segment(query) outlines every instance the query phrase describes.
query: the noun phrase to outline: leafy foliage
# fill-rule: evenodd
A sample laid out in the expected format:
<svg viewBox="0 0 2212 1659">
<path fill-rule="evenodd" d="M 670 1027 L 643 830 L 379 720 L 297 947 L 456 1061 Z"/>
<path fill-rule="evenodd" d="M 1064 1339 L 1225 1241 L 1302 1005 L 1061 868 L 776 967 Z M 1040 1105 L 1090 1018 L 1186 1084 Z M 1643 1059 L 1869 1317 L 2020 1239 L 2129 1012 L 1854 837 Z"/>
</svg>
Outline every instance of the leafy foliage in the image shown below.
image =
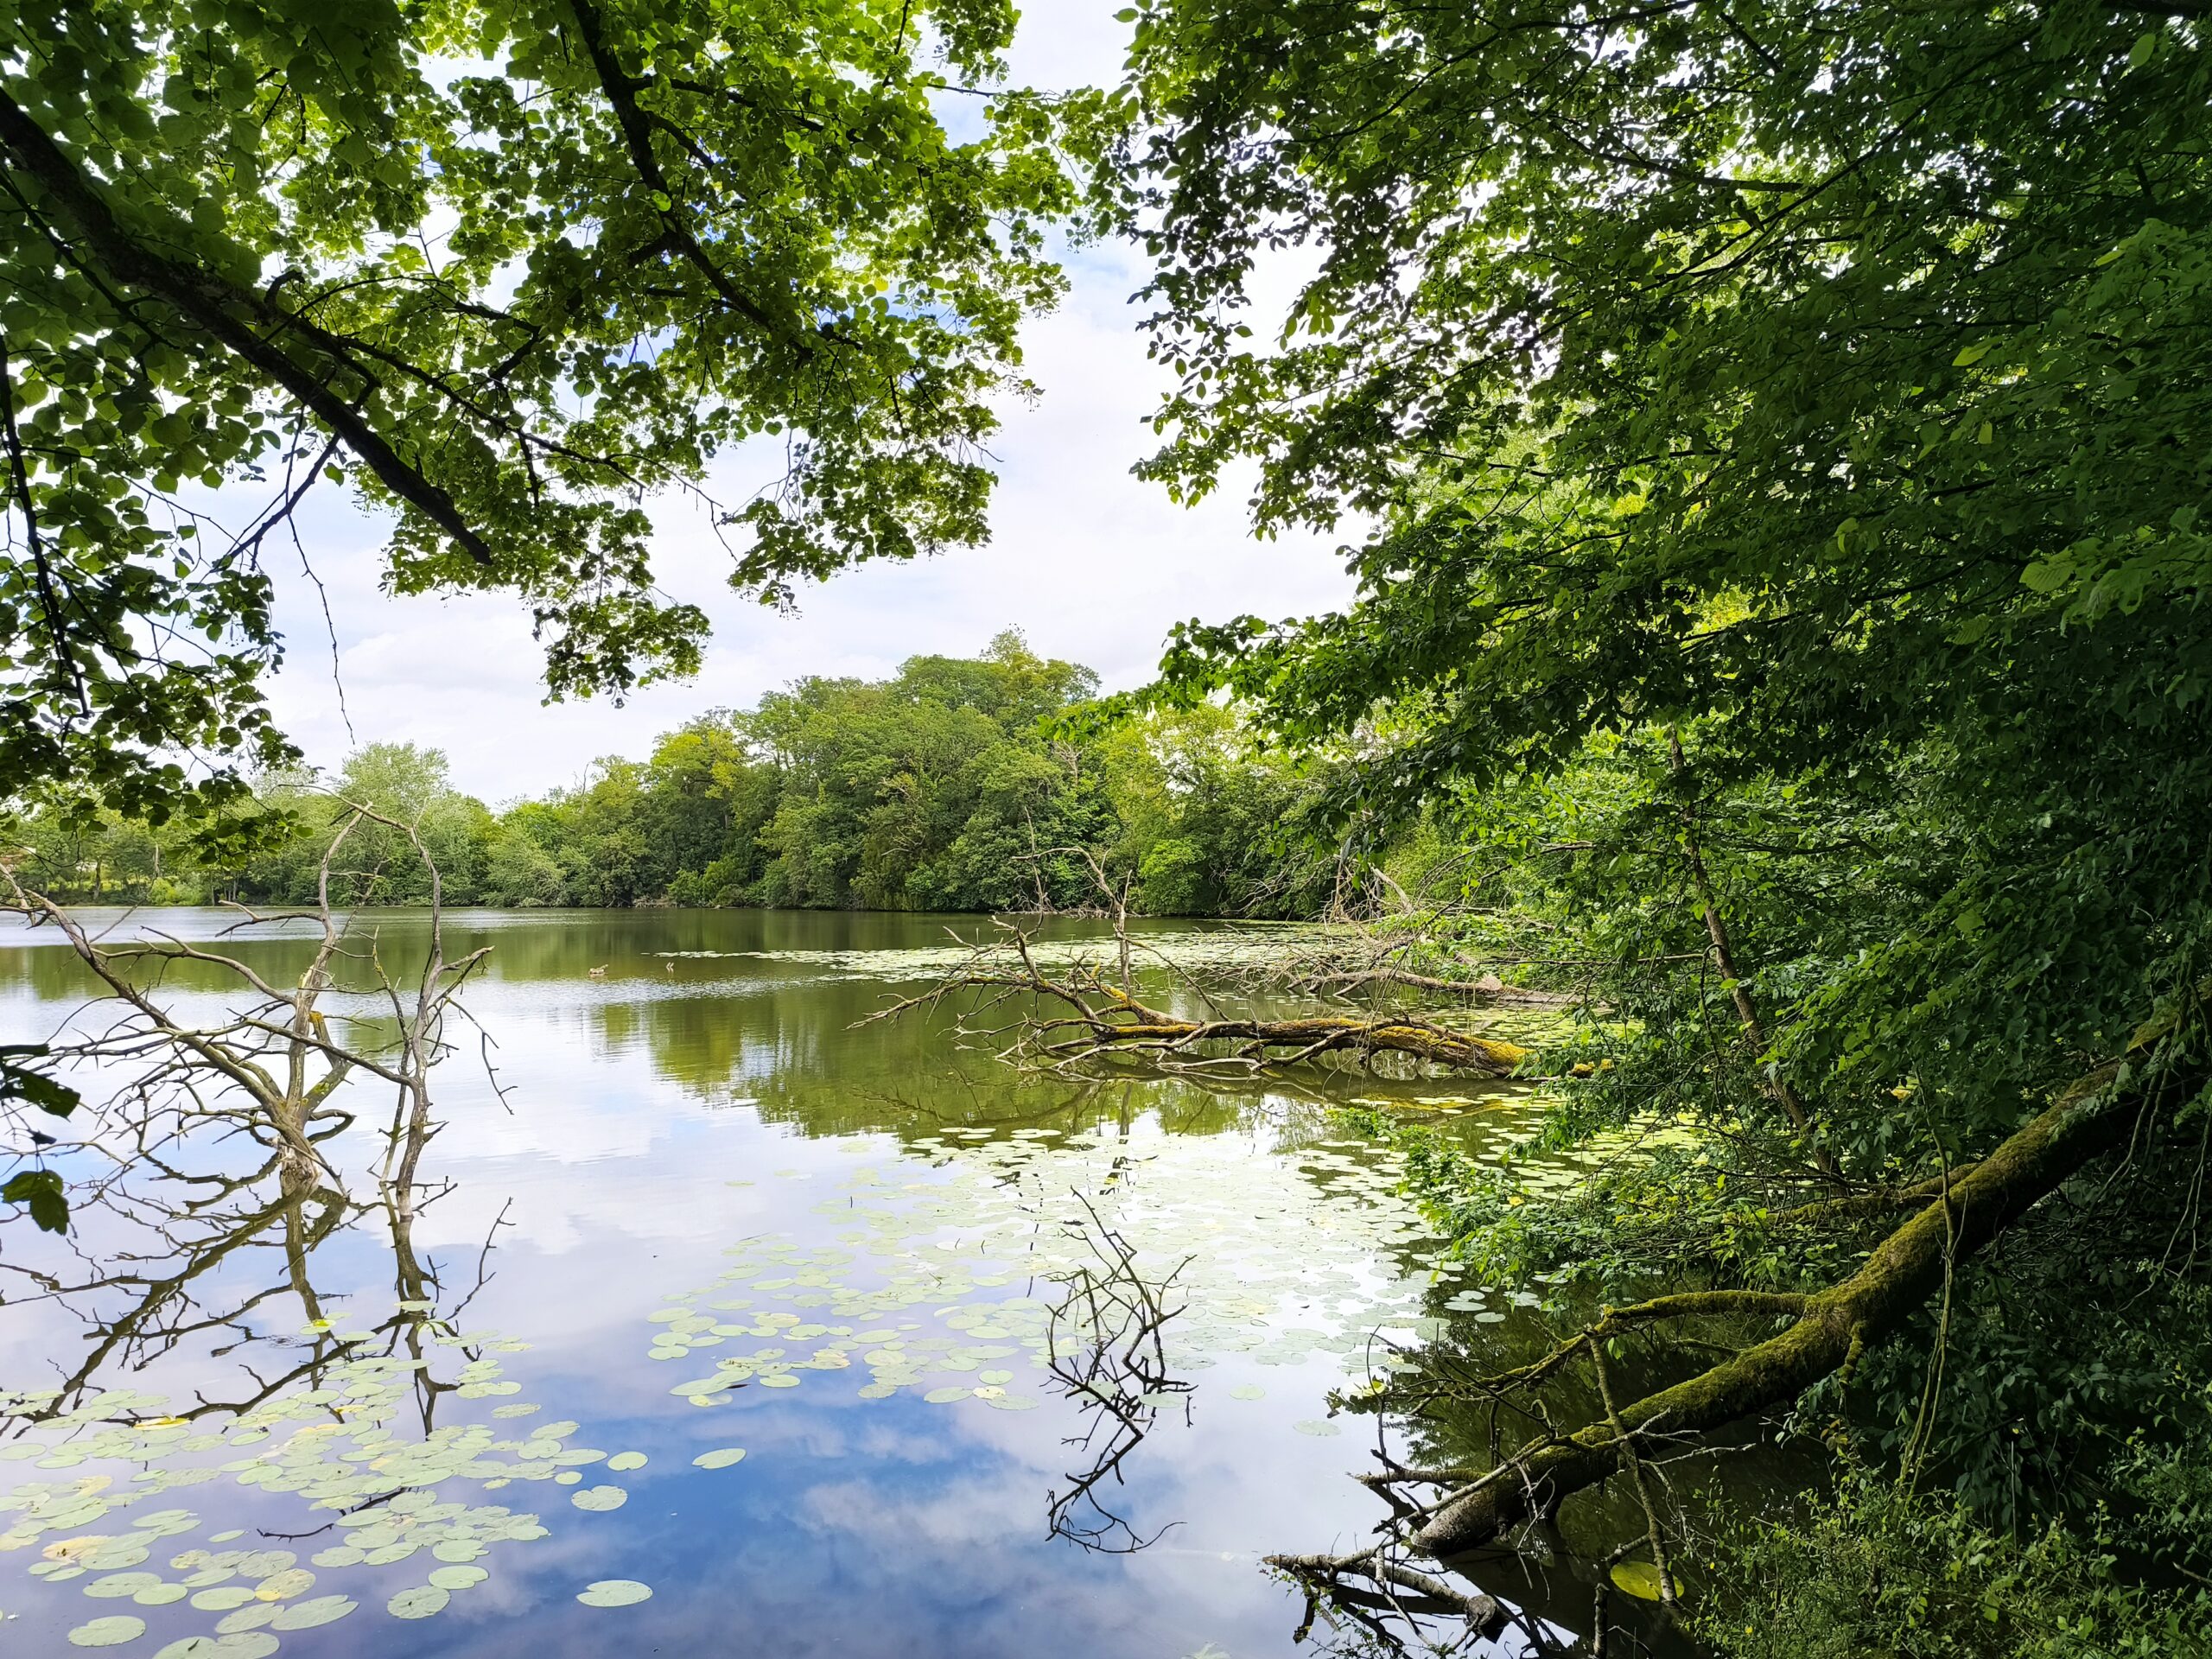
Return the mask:
<svg viewBox="0 0 2212 1659">
<path fill-rule="evenodd" d="M 1346 501 L 1390 516 L 1360 559 L 1363 599 L 1343 617 L 1185 629 L 1169 668 L 1185 688 L 1229 683 L 1293 734 L 1332 737 L 1389 709 L 1398 732 L 1361 772 L 1362 804 L 1405 815 L 1450 787 L 1559 772 L 1601 738 L 1642 809 L 1620 811 L 1610 854 L 1680 881 L 1688 835 L 1747 847 L 1722 897 L 1780 999 L 1777 1047 L 1855 1116 L 1867 1071 L 1912 1068 L 1980 1144 L 2082 1055 L 2102 1052 L 2202 955 L 2212 780 L 2198 735 L 2212 642 L 2199 604 L 2202 365 L 2207 67 L 2195 28 L 2085 9 L 1858 8 L 1840 13 L 1669 8 L 1586 22 L 1515 7 L 1363 13 L 1192 0 L 1139 9 L 1133 87 L 1141 124 L 1116 155 L 1126 208 L 1153 218 L 1156 346 L 1185 368 L 1153 471 L 1194 493 L 1235 454 L 1261 458 L 1260 519 L 1326 518 Z M 1324 257 L 1265 350 L 1238 333 L 1251 254 L 1282 238 L 1319 243 Z M 1922 1109 L 1873 1101 L 1862 1154 L 1929 1144 Z M 1688 766 L 1665 767 L 1662 732 L 1689 743 Z"/>
<path fill-rule="evenodd" d="M 2020 1538 L 1987 1532 L 1963 1506 L 1863 1477 L 1847 1482 L 1840 1502 L 1793 1525 L 1750 1523 L 1722 1535 L 1707 1567 L 1721 1593 L 1700 1609 L 1696 1627 L 1712 1651 L 1730 1659 L 1821 1659 L 1873 1653 L 1924 1659 L 2129 1659 L 2208 1652 L 2201 1591 L 2158 1596 L 2130 1586 L 2115 1573 L 2112 1548 L 2056 1528 Z"/>
<path fill-rule="evenodd" d="M 42 1230 L 60 1234 L 67 1230 L 69 1207 L 66 1190 L 59 1173 L 42 1168 L 17 1171 L 0 1188 L 0 1201 L 23 1204 L 36 1225 Z"/>
<path fill-rule="evenodd" d="M 1310 916 L 1331 899 L 1337 867 L 1296 833 L 1326 767 L 1257 751 L 1236 715 L 1217 707 L 1141 716 L 1071 735 L 1061 719 L 1085 708 L 1096 686 L 1090 670 L 1038 657 L 1011 631 L 976 659 L 918 656 L 885 682 L 808 677 L 745 711 L 713 711 L 664 736 L 645 761 L 604 757 L 580 783 L 497 812 L 454 787 L 443 753 L 410 744 L 367 744 L 325 781 L 290 770 L 259 779 L 256 809 L 289 826 L 282 836 L 243 853 L 115 813 L 39 812 L 20 825 L 26 884 L 72 900 L 312 902 L 329 830 L 351 801 L 413 827 L 439 872 L 447 902 L 513 906 L 752 905 L 971 911 L 1082 908 L 1101 903 L 1092 858 L 1148 913 Z M 335 904 L 422 905 L 430 898 L 423 858 L 397 830 L 367 820 L 351 828 L 330 878 Z"/>
<path fill-rule="evenodd" d="M 157 823 L 181 800 L 237 800 L 236 765 L 286 759 L 258 690 L 280 653 L 264 550 L 317 480 L 350 481 L 393 518 L 386 577 L 394 590 L 509 589 L 532 608 L 554 695 L 612 690 L 696 665 L 704 616 L 652 588 L 644 497 L 671 486 L 697 493 L 714 459 L 749 439 L 782 446 L 781 483 L 712 516 L 736 533 L 734 581 L 773 600 L 854 560 L 914 555 L 983 537 L 990 398 L 1020 385 L 1016 326 L 1058 292 L 1039 226 L 1068 200 L 1046 103 L 1007 92 L 984 98 L 978 136 L 956 141 L 936 113 L 948 84 L 996 80 L 1014 13 L 1002 0 L 670 3 L 656 0 L 198 4 L 32 2 L 0 24 L 0 391 L 7 540 L 0 554 L 0 774 L 11 791 L 57 783 Z M 256 483 L 271 492 L 267 511 L 232 534 L 200 512 L 199 489 Z M 179 747 L 213 755 L 216 772 L 187 776 Z"/>
<path fill-rule="evenodd" d="M 1777 1233 L 1775 1218 L 1842 1181 L 1883 1194 L 1981 1156 L 2212 968 L 2212 764 L 2202 740 L 2212 645 L 2202 530 L 2212 314 L 2212 45 L 2194 12 L 2069 4 L 1560 8 L 1154 0 L 1136 6 L 1129 81 L 1102 153 L 1101 210 L 1148 240 L 1154 348 L 1179 374 L 1147 472 L 1188 499 L 1254 461 L 1262 527 L 1372 513 L 1357 604 L 1333 617 L 1183 628 L 1162 694 L 1185 700 L 1229 689 L 1289 741 L 1357 745 L 1336 804 L 1344 822 L 1419 821 L 1454 854 L 1462 950 L 1590 996 L 1606 1018 L 1554 1058 L 1588 1066 L 1549 1128 L 1554 1145 L 1688 1116 L 1708 1160 L 1663 1157 L 1527 1216 L 1496 1172 L 1444 1172 L 1471 1248 L 1524 1270 L 1621 1283 L 1694 1263 L 1720 1281 L 1780 1283 L 1872 1241 L 1851 1227 Z M 2212 1371 L 2193 1334 L 2205 1101 L 2158 1100 L 2124 1166 L 2085 1173 L 1854 1377 L 1847 1408 L 1875 1459 L 1942 1471 L 1988 1520 L 2087 1510 L 2144 1443 L 2182 1446 L 2179 1408 Z M 1255 261 L 1286 244 L 1313 249 L 1313 270 L 1278 317 L 1253 314 Z M 2184 1559 L 2130 1514 L 2124 1572 Z"/>
<path fill-rule="evenodd" d="M 20 1105 L 27 1105 L 53 1117 L 67 1118 L 81 1103 L 80 1093 L 36 1065 L 50 1053 L 46 1045 L 0 1045 L 0 1113 L 13 1117 Z M 35 1167 L 16 1169 L 0 1186 L 0 1202 L 23 1204 L 39 1229 L 59 1234 L 67 1230 L 69 1206 L 65 1185 L 57 1172 Z"/>
</svg>

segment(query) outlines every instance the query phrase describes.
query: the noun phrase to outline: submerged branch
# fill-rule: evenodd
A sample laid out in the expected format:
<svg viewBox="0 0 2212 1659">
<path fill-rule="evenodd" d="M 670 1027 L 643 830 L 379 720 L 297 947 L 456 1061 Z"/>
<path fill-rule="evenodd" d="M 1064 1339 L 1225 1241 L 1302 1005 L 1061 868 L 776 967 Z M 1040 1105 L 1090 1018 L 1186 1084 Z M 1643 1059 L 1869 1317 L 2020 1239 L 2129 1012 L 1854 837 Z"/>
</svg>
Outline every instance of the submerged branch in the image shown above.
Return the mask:
<svg viewBox="0 0 2212 1659">
<path fill-rule="evenodd" d="M 1112 983 L 1096 966 L 1077 963 L 1056 978 L 1038 965 L 1028 933 L 1001 921 L 1001 939 L 979 944 L 967 963 L 926 993 L 899 1000 L 858 1023 L 890 1020 L 937 1006 L 958 991 L 986 994 L 961 1016 L 960 1035 L 1001 1041 L 1001 1058 L 1050 1070 L 1073 1071 L 1102 1061 L 1136 1057 L 1160 1069 L 1188 1072 L 1252 1072 L 1337 1056 L 1367 1064 L 1386 1053 L 1450 1070 L 1502 1077 L 1513 1074 L 1529 1052 L 1512 1043 L 1456 1031 L 1410 1014 L 1368 1019 L 1326 1014 L 1280 1020 L 1217 1015 L 1204 1020 L 1184 1019 L 1138 1000 L 1129 982 L 1128 939 L 1117 919 L 1123 982 Z M 997 1026 L 988 1022 L 1011 1002 L 1030 1005 Z"/>
</svg>

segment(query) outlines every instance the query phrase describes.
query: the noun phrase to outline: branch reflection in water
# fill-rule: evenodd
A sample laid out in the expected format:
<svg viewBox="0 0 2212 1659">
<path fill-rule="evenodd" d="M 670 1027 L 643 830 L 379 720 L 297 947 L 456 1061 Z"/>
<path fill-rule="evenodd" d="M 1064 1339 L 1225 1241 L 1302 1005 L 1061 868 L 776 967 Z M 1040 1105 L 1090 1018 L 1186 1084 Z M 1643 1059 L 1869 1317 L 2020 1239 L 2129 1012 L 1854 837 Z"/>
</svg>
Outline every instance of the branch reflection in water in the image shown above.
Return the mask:
<svg viewBox="0 0 2212 1659">
<path fill-rule="evenodd" d="M 84 1352 L 49 1386 L 0 1395 L 0 1459 L 55 1471 L 116 1461 L 141 1465 L 125 1485 L 105 1473 L 22 1484 L 0 1497 L 0 1550 L 39 1549 L 30 1572 L 51 1585 L 91 1576 L 83 1592 L 105 1603 L 219 1615 L 209 1633 L 181 1636 L 163 1654 L 274 1652 L 276 1632 L 314 1628 L 357 1611 L 354 1597 L 327 1592 L 287 1544 L 327 1539 L 311 1560 L 324 1573 L 431 1555 L 428 1580 L 388 1598 L 394 1617 L 424 1618 L 490 1574 L 474 1562 L 494 1547 L 548 1537 L 537 1516 L 499 1505 L 439 1502 L 432 1489 L 457 1477 L 497 1491 L 518 1478 L 575 1481 L 563 1441 L 577 1426 L 555 1423 L 510 1441 L 482 1425 L 440 1426 L 441 1400 L 517 1394 L 495 1357 L 524 1344 L 463 1328 L 462 1316 L 486 1281 L 505 1209 L 490 1224 L 467 1282 L 450 1285 L 413 1243 L 417 1218 L 451 1188 L 423 1181 L 423 1156 L 438 1128 L 430 1086 L 462 988 L 489 947 L 447 959 L 435 867 L 426 945 L 404 982 L 387 972 L 374 928 L 353 932 L 327 902 L 333 863 L 359 823 L 385 823 L 429 865 L 412 830 L 359 808 L 344 816 L 322 861 L 322 902 L 313 911 L 240 915 L 216 940 L 285 938 L 308 944 L 306 966 L 286 985 L 235 953 L 161 934 L 110 942 L 9 876 L 9 908 L 58 931 L 106 994 L 78 1013 L 54 1058 L 113 1086 L 110 1096 L 54 1155 L 92 1174 L 73 1185 L 68 1249 L 81 1273 L 0 1259 L 17 1285 L 10 1306 L 60 1313 L 83 1327 Z M 390 1250 L 392 1311 L 358 1329 L 315 1288 L 315 1252 L 374 1219 Z M 233 1527 L 167 1558 L 168 1573 L 140 1570 L 161 1540 L 200 1531 L 202 1516 L 151 1500 L 227 1477 L 263 1494 L 296 1494 L 310 1513 L 297 1524 L 257 1501 L 252 1529 Z M 326 1147 L 354 1121 L 332 1097 L 349 1076 L 378 1078 L 394 1088 L 393 1116 L 369 1198 L 353 1198 Z M 171 1357 L 238 1385 L 176 1402 L 127 1383 Z M 118 1645 L 144 1632 L 137 1613 L 108 1613 L 70 1630 L 77 1646 Z M 258 1160 L 241 1173 L 234 1149 L 243 1140 Z M 538 1408 L 512 1402 L 493 1415 L 521 1418 Z M 80 1530 L 124 1519 L 119 1532 Z"/>
<path fill-rule="evenodd" d="M 1136 1249 L 1100 1217 L 1095 1206 L 1078 1192 L 1083 1217 L 1063 1222 L 1064 1230 L 1098 1257 L 1099 1267 L 1080 1264 L 1058 1276 L 1066 1296 L 1052 1309 L 1047 1328 L 1049 1373 L 1068 1397 L 1084 1403 L 1085 1433 L 1067 1443 L 1094 1453 L 1087 1470 L 1068 1473 L 1069 1488 L 1048 1495 L 1049 1531 L 1089 1549 L 1122 1554 L 1147 1548 L 1179 1522 L 1169 1521 L 1147 1536 L 1141 1534 L 1099 1495 L 1109 1479 L 1120 1487 L 1123 1461 L 1142 1442 L 1164 1406 L 1180 1404 L 1187 1425 L 1192 1383 L 1172 1376 L 1162 1332 L 1181 1309 L 1165 1303 L 1189 1256 L 1153 1283 L 1139 1270 Z"/>
</svg>

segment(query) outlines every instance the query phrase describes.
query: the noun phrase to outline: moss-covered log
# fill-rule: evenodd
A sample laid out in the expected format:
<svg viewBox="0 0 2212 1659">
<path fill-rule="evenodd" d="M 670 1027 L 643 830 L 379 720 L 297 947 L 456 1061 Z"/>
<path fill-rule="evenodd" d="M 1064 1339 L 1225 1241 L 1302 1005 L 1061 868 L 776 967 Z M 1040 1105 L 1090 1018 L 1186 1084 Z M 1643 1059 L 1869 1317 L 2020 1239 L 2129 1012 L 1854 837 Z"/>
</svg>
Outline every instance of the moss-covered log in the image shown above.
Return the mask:
<svg viewBox="0 0 2212 1659">
<path fill-rule="evenodd" d="M 1450 1069 L 1502 1077 L 1510 1075 L 1527 1056 L 1527 1050 L 1511 1043 L 1452 1031 L 1414 1017 L 1397 1017 L 1366 1020 L 1340 1016 L 1313 1016 L 1281 1020 L 1233 1019 L 1198 1021 L 1176 1020 L 1128 1001 L 1115 1008 L 1132 1014 L 1128 1023 L 1099 1023 L 1097 1040 L 1112 1048 L 1185 1048 L 1222 1043 L 1245 1052 L 1264 1052 L 1276 1060 L 1313 1058 L 1331 1052 L 1395 1053 Z"/>
<path fill-rule="evenodd" d="M 1147 1005 L 1131 992 L 1130 943 L 1116 924 L 1122 967 L 1118 984 L 1090 965 L 1077 963 L 1056 979 L 1038 967 L 1027 935 L 1009 927 L 1006 940 L 979 947 L 968 963 L 922 995 L 901 1000 L 868 1019 L 891 1019 L 938 1003 L 958 990 L 983 993 L 977 1007 L 963 1016 L 961 1034 L 1001 1040 L 1002 1057 L 1065 1071 L 1109 1058 L 1138 1057 L 1165 1070 L 1246 1071 L 1344 1055 L 1364 1061 L 1386 1053 L 1446 1069 L 1502 1077 L 1512 1075 L 1529 1052 L 1516 1044 L 1454 1030 L 1410 1014 L 1365 1019 L 1331 1014 L 1276 1020 L 1223 1016 L 1192 1020 Z M 995 1023 L 1012 998 L 1022 1011 Z"/>
<path fill-rule="evenodd" d="M 1442 1506 L 1411 1541 L 1433 1554 L 1449 1557 L 1488 1543 L 1522 1521 L 1551 1513 L 1564 1497 L 1602 1482 L 1621 1466 L 1624 1446 L 1641 1440 L 1676 1445 L 1783 1406 L 1847 1364 L 1855 1351 L 1895 1334 L 1955 1270 L 2085 1164 L 2121 1143 L 2162 1092 L 2186 1094 L 2204 1080 L 2202 1055 L 2177 1070 L 2166 1059 L 2175 1021 L 2164 1019 L 2139 1031 L 2125 1056 L 2075 1081 L 2054 1103 L 1953 1182 L 1891 1235 L 1849 1280 L 1805 1299 L 1796 1318 L 1782 1332 L 1694 1376 L 1619 1408 L 1619 1427 L 1600 1421 L 1569 1436 L 1534 1446 Z M 1729 1310 L 1722 1293 L 1708 1298 L 1665 1299 L 1649 1306 L 1653 1317 Z M 1606 1316 L 1613 1324 L 1638 1323 L 1643 1309 L 1622 1309 Z M 1777 1312 L 1777 1307 L 1748 1297 L 1736 1312 Z M 1669 1301 L 1695 1302 L 1684 1311 L 1662 1306 Z"/>
</svg>

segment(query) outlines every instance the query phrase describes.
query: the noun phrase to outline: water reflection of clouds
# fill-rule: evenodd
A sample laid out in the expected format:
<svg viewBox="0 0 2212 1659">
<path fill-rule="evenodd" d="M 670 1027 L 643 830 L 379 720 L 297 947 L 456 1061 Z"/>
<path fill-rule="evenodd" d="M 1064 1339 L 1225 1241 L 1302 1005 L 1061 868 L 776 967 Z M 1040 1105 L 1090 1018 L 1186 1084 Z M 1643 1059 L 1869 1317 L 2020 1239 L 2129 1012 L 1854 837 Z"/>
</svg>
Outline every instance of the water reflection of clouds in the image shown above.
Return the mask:
<svg viewBox="0 0 2212 1659">
<path fill-rule="evenodd" d="M 1081 1413 L 1040 1388 L 1027 1357 L 1007 1360 L 1043 1407 L 1029 1413 L 854 1395 L 868 1370 L 811 1371 L 797 1389 L 739 1388 L 704 1408 L 669 1389 L 712 1357 L 648 1361 L 649 1313 L 721 1274 L 728 1244 L 770 1235 L 827 1244 L 878 1201 L 871 1188 L 1013 1178 L 989 1160 L 1010 1123 L 1103 1128 L 1124 1140 L 1060 1171 L 1031 1142 L 1047 1185 L 1187 1147 L 1191 1158 L 1112 1169 L 1161 1203 L 1281 1154 L 1278 1109 L 1180 1085 L 1103 1092 L 1020 1084 L 980 1058 L 950 1057 L 915 1027 L 849 1029 L 883 989 L 866 981 L 826 981 L 804 963 L 748 963 L 723 981 L 585 980 L 584 967 L 652 943 L 696 949 L 702 940 L 804 942 L 813 921 L 691 914 L 664 918 L 500 918 L 495 974 L 475 995 L 513 1110 L 501 1107 L 465 1052 L 439 1075 L 443 1119 L 427 1166 L 454 1185 L 414 1220 L 412 1249 L 460 1284 L 495 1238 L 468 1325 L 528 1339 L 503 1364 L 544 1416 L 578 1422 L 577 1443 L 649 1459 L 619 1481 L 631 1500 L 613 1513 L 583 1514 L 543 1482 L 522 1493 L 550 1532 L 432 1619 L 395 1624 L 374 1599 L 419 1579 L 419 1571 L 367 1569 L 361 1615 L 284 1639 L 297 1659 L 390 1654 L 598 1659 L 607 1652 L 1033 1656 L 1041 1652 L 1172 1659 L 1211 1643 L 1238 1659 L 1288 1651 L 1299 1599 L 1258 1569 L 1262 1552 L 1352 1543 L 1376 1516 L 1344 1472 L 1362 1460 L 1355 1437 L 1321 1441 L 1287 1432 L 1343 1379 L 1342 1354 L 1218 1355 L 1193 1396 L 1192 1424 L 1166 1411 L 1126 1467 L 1125 1500 L 1147 1527 L 1181 1523 L 1139 1555 L 1096 1556 L 1046 1534 L 1046 1497 L 1080 1460 Z M 359 1229 L 334 1236 L 308 1264 L 315 1288 L 342 1318 L 377 1318 L 394 1297 L 390 1243 Z M 1288 1260 L 1322 1236 L 1313 1175 L 1284 1162 L 1279 1188 L 1255 1210 L 1283 1236 L 1244 1241 Z M 55 1012 L 68 988 L 22 973 L 23 953 L 0 947 L 0 1041 Z M 211 1520 L 282 1531 L 302 1518 L 295 1501 L 223 1484 L 196 1489 Z M 178 1396 L 223 1388 L 254 1345 L 222 1356 L 208 1342 L 165 1357 L 156 1385 Z M 0 1363 L 21 1379 L 73 1329 L 13 1307 L 0 1322 Z M 932 925 L 824 918 L 814 938 L 824 949 L 875 949 Z M 1362 1305 L 1399 1286 L 1402 1268 L 1341 1255 L 1343 1295 Z M 651 1583 L 652 1599 L 626 1610 L 579 1609 L 575 1591 L 609 1576 Z M 334 1146 L 337 1163 L 357 1177 L 374 1161 L 379 1109 L 364 1090 L 363 1122 Z M 31 1617 L 54 1640 L 87 1606 L 54 1586 Z M 957 1214 L 908 1242 L 982 1243 L 996 1235 Z M 976 1122 L 997 1125 L 973 1143 L 915 1149 L 916 1136 Z M 297 1301 L 264 1309 L 260 1337 L 296 1340 Z M 726 1470 L 692 1468 L 700 1452 L 735 1445 L 749 1455 Z M 493 1402 L 447 1399 L 446 1421 L 475 1421 Z M 761 1084 L 760 1109 L 717 1104 L 749 1079 Z M 1247 1383 L 1265 1383 L 1264 1400 L 1231 1399 Z"/>
</svg>

